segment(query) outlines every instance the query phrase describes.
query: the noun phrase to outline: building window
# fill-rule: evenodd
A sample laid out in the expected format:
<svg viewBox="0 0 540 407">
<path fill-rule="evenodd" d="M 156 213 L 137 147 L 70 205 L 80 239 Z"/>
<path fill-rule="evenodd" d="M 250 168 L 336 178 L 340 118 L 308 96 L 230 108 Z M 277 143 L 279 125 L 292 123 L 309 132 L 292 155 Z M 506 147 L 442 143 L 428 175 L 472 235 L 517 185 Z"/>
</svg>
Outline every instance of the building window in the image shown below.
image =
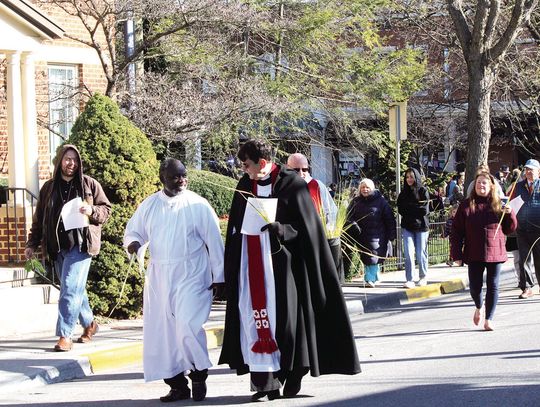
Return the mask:
<svg viewBox="0 0 540 407">
<path fill-rule="evenodd" d="M 49 110 L 49 149 L 52 159 L 55 155 L 57 147 L 63 143 L 70 135 L 71 129 L 78 114 L 78 72 L 76 66 L 48 65 L 48 72 Z"/>
</svg>

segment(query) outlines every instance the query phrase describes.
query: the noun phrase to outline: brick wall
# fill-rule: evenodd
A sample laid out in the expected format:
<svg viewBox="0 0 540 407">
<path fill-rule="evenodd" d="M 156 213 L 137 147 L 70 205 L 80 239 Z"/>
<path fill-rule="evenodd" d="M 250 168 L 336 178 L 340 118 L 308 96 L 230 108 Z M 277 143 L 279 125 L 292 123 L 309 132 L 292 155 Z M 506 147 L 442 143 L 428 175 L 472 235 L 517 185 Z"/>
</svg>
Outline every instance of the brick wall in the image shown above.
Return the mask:
<svg viewBox="0 0 540 407">
<path fill-rule="evenodd" d="M 8 151 L 7 142 L 7 100 L 6 77 L 6 59 L 0 59 L 0 176 L 5 178 L 7 175 L 8 168 L 7 149 Z"/>
<path fill-rule="evenodd" d="M 16 263 L 17 261 L 24 262 L 24 249 L 28 231 L 31 225 L 32 215 L 31 208 L 9 208 L 7 211 L 5 203 L 0 209 L 0 264 Z"/>
<path fill-rule="evenodd" d="M 41 183 L 50 177 L 52 168 L 50 164 L 49 132 L 47 128 L 49 121 L 49 115 L 48 64 L 55 64 L 62 63 L 62 61 L 42 61 L 36 60 L 35 65 L 36 91 L 36 104 L 38 128 L 39 176 Z M 17 208 L 14 215 L 12 207 L 8 217 L 4 204 L 0 209 L 0 263 L 8 263 L 15 262 L 18 254 L 20 259 L 24 260 L 24 245 L 31 222 L 32 214 L 30 209 Z M 69 15 L 61 9 L 50 4 L 46 4 L 41 0 L 30 0 L 42 11 L 65 31 L 67 35 L 63 39 L 45 42 L 45 44 L 57 47 L 89 48 L 79 42 L 66 37 L 71 36 L 88 39 L 88 35 L 81 22 L 78 18 Z M 104 93 L 106 89 L 106 80 L 101 65 L 97 62 L 89 63 L 82 61 L 76 65 L 78 73 L 80 96 L 79 110 L 83 109 L 88 95 L 97 91 Z M 0 55 L 0 178 L 7 178 L 8 172 L 7 101 L 6 78 L 6 59 Z M 98 35 L 101 42 L 105 37 Z"/>
<path fill-rule="evenodd" d="M 49 143 L 49 133 L 47 126 L 49 122 L 48 63 L 56 63 L 60 61 L 36 61 L 36 105 L 38 120 L 39 177 L 41 181 L 48 179 L 51 174 Z M 68 38 L 68 36 L 80 38 L 85 40 L 89 38 L 88 34 L 79 18 L 70 15 L 58 7 L 45 0 L 32 0 L 33 3 L 66 32 L 66 36 L 60 40 L 46 41 L 46 44 L 62 47 L 89 48 L 75 40 Z M 80 100 L 79 109 L 82 110 L 89 94 L 96 92 L 104 93 L 106 89 L 106 79 L 100 64 L 85 64 L 81 63 L 77 65 L 79 77 Z M 6 60 L 0 57 L 0 177 L 7 178 L 9 169 L 8 164 L 6 98 Z M 98 33 L 97 38 L 104 44 L 104 33 Z"/>
</svg>

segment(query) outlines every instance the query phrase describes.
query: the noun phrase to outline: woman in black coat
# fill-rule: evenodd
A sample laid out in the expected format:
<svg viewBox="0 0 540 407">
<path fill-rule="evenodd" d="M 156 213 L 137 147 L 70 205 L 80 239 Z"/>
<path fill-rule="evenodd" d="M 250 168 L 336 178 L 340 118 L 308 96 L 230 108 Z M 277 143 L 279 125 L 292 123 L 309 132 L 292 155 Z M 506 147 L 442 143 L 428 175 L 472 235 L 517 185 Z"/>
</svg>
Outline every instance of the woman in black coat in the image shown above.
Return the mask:
<svg viewBox="0 0 540 407">
<path fill-rule="evenodd" d="M 378 190 L 376 190 L 372 180 L 365 178 L 360 181 L 358 196 L 354 198 L 347 210 L 347 219 L 349 223 L 357 222 L 359 229 L 355 229 L 356 233 L 351 228 L 351 234 L 360 252 L 361 259 L 364 265 L 365 274 L 364 279 L 368 286 L 373 287 L 378 279 L 379 264 L 383 262 L 388 250 L 388 241 L 396 239 L 396 224 L 394 215 L 387 201 Z"/>
<path fill-rule="evenodd" d="M 422 185 L 420 173 L 415 168 L 408 168 L 405 173 L 403 187 L 401 192 L 398 197 L 397 202 L 398 211 L 401 216 L 401 225 L 404 253 L 406 281 L 404 288 L 412 288 L 416 286 L 415 280 L 414 259 L 415 253 L 418 264 L 419 279 L 418 285 L 423 286 L 427 285 L 428 257 L 428 251 L 427 247 L 429 232 L 429 194 L 426 188 Z"/>
</svg>

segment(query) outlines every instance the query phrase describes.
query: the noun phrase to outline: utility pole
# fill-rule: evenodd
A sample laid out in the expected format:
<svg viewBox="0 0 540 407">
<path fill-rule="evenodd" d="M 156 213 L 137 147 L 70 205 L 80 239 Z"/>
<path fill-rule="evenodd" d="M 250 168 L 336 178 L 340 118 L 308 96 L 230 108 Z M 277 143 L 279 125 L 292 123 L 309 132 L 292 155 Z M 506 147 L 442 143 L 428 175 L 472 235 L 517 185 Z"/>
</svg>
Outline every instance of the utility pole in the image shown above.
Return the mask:
<svg viewBox="0 0 540 407">
<path fill-rule="evenodd" d="M 407 136 L 407 101 L 391 104 L 389 110 L 389 128 L 390 138 L 396 141 L 396 169 L 395 173 L 396 185 L 396 201 L 401 191 L 401 181 L 400 144 L 402 140 L 406 140 Z M 399 232 L 396 235 L 396 243 L 395 254 L 398 259 L 398 264 L 401 264 L 402 260 L 402 240 Z M 400 220 L 399 211 L 396 216 L 397 222 L 396 226 L 399 230 Z"/>
<path fill-rule="evenodd" d="M 407 101 L 401 102 L 392 104 L 389 109 L 389 128 L 390 138 L 396 141 L 396 199 L 401 191 L 400 154 L 400 142 L 407 139 Z"/>
</svg>

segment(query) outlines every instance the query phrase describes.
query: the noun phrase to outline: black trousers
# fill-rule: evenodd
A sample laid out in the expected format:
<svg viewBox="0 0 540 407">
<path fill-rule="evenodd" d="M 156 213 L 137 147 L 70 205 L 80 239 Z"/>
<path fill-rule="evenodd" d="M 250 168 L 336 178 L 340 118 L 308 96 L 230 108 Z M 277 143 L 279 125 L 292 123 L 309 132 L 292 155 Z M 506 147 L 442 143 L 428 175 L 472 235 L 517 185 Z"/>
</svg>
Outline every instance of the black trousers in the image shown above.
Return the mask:
<svg viewBox="0 0 540 407">
<path fill-rule="evenodd" d="M 188 389 L 188 381 L 183 372 L 182 372 L 171 378 L 164 379 L 164 382 L 168 385 L 173 389 L 178 390 L 183 390 Z M 196 370 L 191 371 L 188 376 L 194 382 L 203 382 L 207 380 L 208 374 L 208 368 L 200 371 Z"/>
<path fill-rule="evenodd" d="M 483 304 L 483 295 L 482 291 L 483 285 L 483 278 L 484 270 L 486 270 L 486 284 L 487 288 L 486 292 L 485 301 L 486 308 L 485 313 L 485 320 L 492 320 L 498 300 L 499 288 L 499 276 L 503 263 L 470 262 L 468 266 L 469 288 L 470 294 L 475 304 L 476 308 L 480 309 Z"/>
<path fill-rule="evenodd" d="M 303 376 L 307 374 L 310 369 L 306 367 L 294 367 L 292 371 L 289 371 L 282 384 L 278 378 L 282 374 L 279 372 L 250 372 L 251 391 L 260 392 L 268 392 L 274 390 L 278 390 L 285 381 L 289 380 L 297 382 L 301 381 Z"/>
</svg>

